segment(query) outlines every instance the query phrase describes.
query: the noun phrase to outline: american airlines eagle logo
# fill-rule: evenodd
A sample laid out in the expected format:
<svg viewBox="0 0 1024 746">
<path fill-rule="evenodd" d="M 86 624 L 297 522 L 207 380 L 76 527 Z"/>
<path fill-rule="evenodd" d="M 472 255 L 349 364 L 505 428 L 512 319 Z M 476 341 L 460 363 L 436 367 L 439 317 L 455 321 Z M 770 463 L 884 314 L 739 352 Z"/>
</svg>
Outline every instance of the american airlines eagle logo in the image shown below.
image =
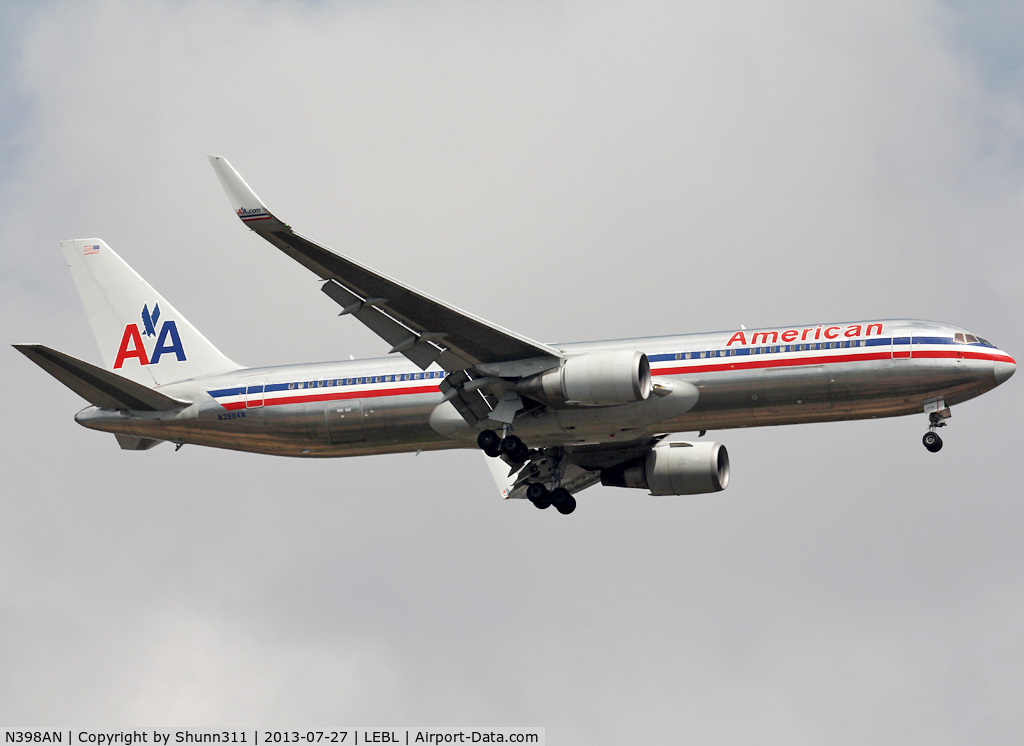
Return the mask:
<svg viewBox="0 0 1024 746">
<path fill-rule="evenodd" d="M 157 302 L 151 312 L 145 303 L 141 313 L 142 328 L 141 332 L 138 324 L 129 324 L 125 327 L 113 367 L 115 369 L 120 369 L 128 359 L 137 359 L 142 366 L 158 364 L 163 356 L 173 352 L 178 361 L 184 362 L 187 358 L 174 320 L 165 320 L 157 333 L 157 326 L 160 320 L 161 313 Z M 143 334 L 148 338 L 157 338 L 151 354 L 148 353 L 142 339 Z"/>
<path fill-rule="evenodd" d="M 150 337 L 156 336 L 155 326 L 158 322 L 160 314 L 159 304 L 155 304 L 151 315 L 149 311 L 148 306 L 144 304 L 141 315 L 146 335 Z"/>
</svg>

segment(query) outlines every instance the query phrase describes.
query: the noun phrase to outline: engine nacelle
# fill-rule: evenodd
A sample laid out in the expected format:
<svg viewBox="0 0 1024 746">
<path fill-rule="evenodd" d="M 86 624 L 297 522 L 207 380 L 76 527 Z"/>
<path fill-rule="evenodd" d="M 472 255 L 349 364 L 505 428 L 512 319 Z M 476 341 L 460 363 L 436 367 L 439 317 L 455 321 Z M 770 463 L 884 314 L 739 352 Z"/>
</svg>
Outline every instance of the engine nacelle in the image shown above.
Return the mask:
<svg viewBox="0 0 1024 746">
<path fill-rule="evenodd" d="M 655 496 L 700 494 L 724 490 L 728 485 L 730 470 L 727 448 L 720 443 L 675 441 L 660 444 L 651 449 L 646 456 L 618 467 L 602 470 L 601 483 L 607 486 L 648 489 Z"/>
<path fill-rule="evenodd" d="M 646 355 L 642 352 L 623 350 L 619 351 L 595 353 L 568 358 L 561 367 L 524 379 L 517 387 L 518 392 L 546 399 L 595 406 L 624 404 L 646 400 L 649 396 L 652 388 L 650 364 Z"/>
</svg>

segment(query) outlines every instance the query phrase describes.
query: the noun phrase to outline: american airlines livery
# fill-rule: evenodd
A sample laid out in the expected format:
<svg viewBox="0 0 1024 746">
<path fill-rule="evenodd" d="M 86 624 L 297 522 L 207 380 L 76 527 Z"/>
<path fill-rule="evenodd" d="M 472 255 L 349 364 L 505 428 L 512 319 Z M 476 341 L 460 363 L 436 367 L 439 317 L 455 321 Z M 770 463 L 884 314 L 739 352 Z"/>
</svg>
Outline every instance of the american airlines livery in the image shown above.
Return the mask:
<svg viewBox="0 0 1024 746">
<path fill-rule="evenodd" d="M 979 336 L 943 323 L 890 319 L 567 344 L 543 344 L 494 325 L 371 270 L 304 237 L 272 214 L 226 160 L 212 155 L 211 162 L 237 215 L 248 227 L 319 277 L 325 294 L 390 345 L 389 358 L 246 369 L 227 358 L 99 238 L 62 241 L 61 245 L 104 359 L 103 369 L 39 344 L 14 345 L 18 350 L 91 404 L 74 417 L 82 426 L 114 434 L 122 449 L 143 450 L 165 441 L 296 457 L 333 457 L 477 447 L 483 451 L 503 498 L 528 498 L 537 507 L 572 513 L 576 506 L 574 494 L 593 484 L 649 490 L 652 495 L 687 495 L 724 490 L 730 478 L 726 446 L 702 440 L 670 440 L 670 434 L 735 428 L 923 414 L 929 419 L 923 446 L 935 453 L 943 446 L 936 429 L 946 425 L 951 408 L 1003 384 L 1015 371 L 1015 359 Z"/>
</svg>

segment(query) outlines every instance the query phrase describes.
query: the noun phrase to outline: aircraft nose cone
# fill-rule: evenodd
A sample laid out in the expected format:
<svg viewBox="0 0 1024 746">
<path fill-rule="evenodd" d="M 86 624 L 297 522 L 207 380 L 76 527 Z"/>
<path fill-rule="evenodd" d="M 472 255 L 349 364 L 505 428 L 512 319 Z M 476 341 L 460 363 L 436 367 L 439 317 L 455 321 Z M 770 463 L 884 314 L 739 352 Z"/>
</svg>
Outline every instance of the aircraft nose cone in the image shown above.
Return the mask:
<svg viewBox="0 0 1024 746">
<path fill-rule="evenodd" d="M 1007 380 L 1013 375 L 1016 369 L 1015 361 L 1011 359 L 1008 361 L 994 361 L 994 375 L 997 385 L 1004 383 Z"/>
</svg>

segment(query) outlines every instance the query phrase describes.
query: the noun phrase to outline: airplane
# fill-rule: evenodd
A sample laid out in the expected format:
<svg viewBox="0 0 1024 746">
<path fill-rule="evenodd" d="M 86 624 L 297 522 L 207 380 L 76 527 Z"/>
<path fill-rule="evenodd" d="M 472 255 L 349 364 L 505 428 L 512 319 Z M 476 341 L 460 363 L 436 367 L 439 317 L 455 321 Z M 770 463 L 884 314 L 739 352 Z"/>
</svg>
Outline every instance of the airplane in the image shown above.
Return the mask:
<svg viewBox="0 0 1024 746">
<path fill-rule="evenodd" d="M 391 346 L 387 358 L 248 368 L 229 360 L 104 242 L 96 237 L 60 242 L 104 360 L 102 368 L 39 344 L 13 346 L 91 404 L 74 416 L 79 425 L 114 434 L 122 450 L 146 450 L 164 441 L 294 457 L 340 457 L 467 448 L 482 449 L 501 495 L 569 515 L 576 509 L 576 494 L 593 484 L 646 490 L 656 496 L 714 493 L 728 487 L 731 466 L 725 445 L 700 439 L 710 430 L 927 414 L 928 428 L 922 442 L 930 452 L 939 452 L 950 409 L 1002 384 L 1015 373 L 1015 359 L 980 336 L 947 324 L 903 318 L 560 344 L 541 343 L 490 323 L 385 276 L 298 233 L 272 213 L 224 157 L 209 156 L 234 212 L 246 226 L 320 278 L 322 291 L 340 307 L 340 315 L 354 317 Z M 675 440 L 672 435 L 699 432 L 697 439 Z"/>
</svg>

